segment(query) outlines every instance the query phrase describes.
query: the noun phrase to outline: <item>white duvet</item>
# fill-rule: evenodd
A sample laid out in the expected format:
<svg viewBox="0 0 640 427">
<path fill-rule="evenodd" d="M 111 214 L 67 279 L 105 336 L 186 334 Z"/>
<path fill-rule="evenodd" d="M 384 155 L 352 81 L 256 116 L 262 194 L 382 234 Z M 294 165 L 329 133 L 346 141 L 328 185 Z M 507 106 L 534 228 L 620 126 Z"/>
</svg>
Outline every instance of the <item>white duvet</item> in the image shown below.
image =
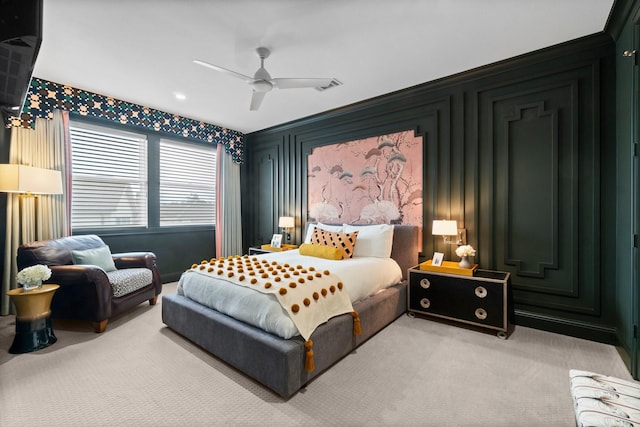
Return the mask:
<svg viewBox="0 0 640 427">
<path fill-rule="evenodd" d="M 299 335 L 299 332 L 287 313 L 273 295 L 263 293 L 247 287 L 233 285 L 223 281 L 217 281 L 207 275 L 186 273 L 181 276 L 176 292 L 201 304 L 286 339 Z M 372 295 L 385 288 L 400 282 L 402 275 L 399 265 L 392 258 L 360 257 L 337 261 L 302 255 L 296 249 L 290 251 L 256 255 L 260 258 L 307 267 L 313 266 L 317 270 L 328 270 L 341 279 L 353 303 Z"/>
</svg>

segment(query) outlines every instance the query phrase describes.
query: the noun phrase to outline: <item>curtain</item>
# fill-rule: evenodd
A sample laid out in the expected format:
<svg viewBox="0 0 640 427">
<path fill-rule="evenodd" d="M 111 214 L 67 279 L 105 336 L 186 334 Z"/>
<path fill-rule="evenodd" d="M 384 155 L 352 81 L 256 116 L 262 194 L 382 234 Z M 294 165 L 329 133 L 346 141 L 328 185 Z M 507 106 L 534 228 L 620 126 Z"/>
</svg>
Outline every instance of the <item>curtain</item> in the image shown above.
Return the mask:
<svg viewBox="0 0 640 427">
<path fill-rule="evenodd" d="M 242 255 L 242 249 L 241 199 L 240 176 L 240 165 L 233 162 L 232 156 L 225 151 L 222 144 L 218 144 L 217 148 L 216 207 L 216 256 Z"/>
<path fill-rule="evenodd" d="M 12 127 L 10 145 L 9 164 L 27 164 L 31 166 L 61 171 L 64 195 L 40 195 L 36 198 L 7 193 L 7 213 L 4 269 L 0 291 L 0 315 L 8 315 L 10 311 L 10 301 L 5 292 L 16 287 L 16 277 L 17 273 L 16 256 L 19 245 L 30 241 L 59 238 L 70 234 L 70 226 L 68 220 L 70 198 L 68 189 L 71 185 L 67 168 L 70 153 L 68 133 L 68 112 L 55 110 L 52 120 L 37 118 L 34 129 Z M 38 215 L 35 219 L 36 206 L 36 202 Z"/>
</svg>

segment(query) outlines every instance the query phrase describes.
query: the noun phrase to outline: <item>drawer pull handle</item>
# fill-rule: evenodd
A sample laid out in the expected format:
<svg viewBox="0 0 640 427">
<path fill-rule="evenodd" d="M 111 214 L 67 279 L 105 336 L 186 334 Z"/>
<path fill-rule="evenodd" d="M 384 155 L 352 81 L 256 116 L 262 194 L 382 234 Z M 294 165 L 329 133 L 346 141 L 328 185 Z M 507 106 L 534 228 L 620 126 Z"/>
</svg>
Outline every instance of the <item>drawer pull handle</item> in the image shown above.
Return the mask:
<svg viewBox="0 0 640 427">
<path fill-rule="evenodd" d="M 480 298 L 484 298 L 487 296 L 487 292 L 486 288 L 482 287 L 483 286 L 478 286 L 475 290 L 475 295 Z"/>
<path fill-rule="evenodd" d="M 426 298 L 422 298 L 420 301 L 420 305 L 425 309 L 430 307 L 430 300 Z"/>
<path fill-rule="evenodd" d="M 430 281 L 426 278 L 424 278 L 420 280 L 420 286 L 425 289 L 428 289 L 430 286 Z"/>
<path fill-rule="evenodd" d="M 487 317 L 487 313 L 484 309 L 480 308 L 479 308 L 475 310 L 475 316 L 480 320 L 485 320 Z"/>
</svg>

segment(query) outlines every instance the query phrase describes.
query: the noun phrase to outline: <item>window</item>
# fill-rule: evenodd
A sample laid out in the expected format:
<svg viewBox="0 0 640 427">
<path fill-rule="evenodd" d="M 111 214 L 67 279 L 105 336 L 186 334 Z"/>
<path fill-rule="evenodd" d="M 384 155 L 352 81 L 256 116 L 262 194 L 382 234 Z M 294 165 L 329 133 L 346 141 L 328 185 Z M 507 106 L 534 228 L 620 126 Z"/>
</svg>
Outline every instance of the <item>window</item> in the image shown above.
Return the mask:
<svg viewBox="0 0 640 427">
<path fill-rule="evenodd" d="M 147 227 L 147 140 L 146 135 L 123 131 L 113 128 L 74 122 L 70 123 L 70 133 L 72 156 L 72 182 L 71 225 L 73 229 L 95 229 L 131 227 Z"/>
<path fill-rule="evenodd" d="M 215 225 L 216 193 L 216 151 L 215 147 L 177 142 L 164 139 L 160 139 L 160 189 L 159 193 L 160 209 L 160 226 L 193 225 Z"/>
<path fill-rule="evenodd" d="M 216 192 L 216 145 L 195 143 L 175 137 L 165 139 L 157 132 L 104 125 L 77 119 L 70 122 L 72 186 L 71 225 L 74 231 L 136 228 L 146 228 L 192 226 L 215 226 Z"/>
</svg>

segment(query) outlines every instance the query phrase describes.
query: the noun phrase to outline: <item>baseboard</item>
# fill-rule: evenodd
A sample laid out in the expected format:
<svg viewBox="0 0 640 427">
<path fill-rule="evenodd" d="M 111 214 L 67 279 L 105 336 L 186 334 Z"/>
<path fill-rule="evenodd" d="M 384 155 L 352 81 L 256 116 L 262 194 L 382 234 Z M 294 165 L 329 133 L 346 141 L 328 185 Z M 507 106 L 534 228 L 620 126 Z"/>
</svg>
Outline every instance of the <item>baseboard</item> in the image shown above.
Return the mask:
<svg viewBox="0 0 640 427">
<path fill-rule="evenodd" d="M 161 273 L 160 275 L 161 277 L 161 281 L 164 285 L 164 283 L 174 282 L 179 280 L 183 272 L 184 271 L 180 271 L 178 272 Z"/>
<path fill-rule="evenodd" d="M 619 345 L 615 328 L 563 318 L 559 318 L 552 316 L 515 309 L 515 321 L 516 325 L 534 328 L 561 334 L 603 343 L 613 345 Z"/>
</svg>

